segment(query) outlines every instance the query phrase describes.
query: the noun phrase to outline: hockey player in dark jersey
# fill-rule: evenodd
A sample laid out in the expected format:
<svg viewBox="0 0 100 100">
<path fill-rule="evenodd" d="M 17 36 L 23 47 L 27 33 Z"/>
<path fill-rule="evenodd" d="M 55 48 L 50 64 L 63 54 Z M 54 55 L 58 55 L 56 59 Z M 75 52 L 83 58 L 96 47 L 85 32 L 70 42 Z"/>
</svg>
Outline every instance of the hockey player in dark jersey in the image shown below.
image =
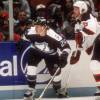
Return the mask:
<svg viewBox="0 0 100 100">
<path fill-rule="evenodd" d="M 38 17 L 34 27 L 31 27 L 23 37 L 23 40 L 28 41 L 32 44 L 32 48 L 30 50 L 28 58 L 27 74 L 27 77 L 28 89 L 24 95 L 24 99 L 27 100 L 34 100 L 31 98 L 33 98 L 35 93 L 36 77 L 37 76 L 36 73 L 37 66 L 41 60 L 42 59 L 44 59 L 49 72 L 52 77 L 56 71 L 59 66 L 60 68 L 60 69 L 56 76 L 54 77 L 53 82 L 53 87 L 58 97 L 66 97 L 66 92 L 62 91 L 61 90 L 61 68 L 63 68 L 67 63 L 67 59 L 70 52 L 70 47 L 65 38 L 59 35 L 54 31 L 50 28 L 48 27 L 46 19 L 42 17 Z M 61 51 L 60 55 L 58 52 L 57 52 L 58 47 Z"/>
</svg>

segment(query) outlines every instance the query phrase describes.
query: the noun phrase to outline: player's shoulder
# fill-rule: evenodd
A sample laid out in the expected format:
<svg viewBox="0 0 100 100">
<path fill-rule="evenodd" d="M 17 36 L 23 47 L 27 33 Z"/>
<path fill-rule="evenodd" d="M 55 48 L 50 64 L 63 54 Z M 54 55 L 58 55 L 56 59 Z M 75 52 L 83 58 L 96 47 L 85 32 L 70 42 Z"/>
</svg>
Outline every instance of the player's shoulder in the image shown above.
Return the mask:
<svg viewBox="0 0 100 100">
<path fill-rule="evenodd" d="M 62 40 L 62 36 L 61 36 L 52 29 L 51 28 L 47 30 L 47 35 L 52 38 L 58 41 L 61 41 Z"/>
<path fill-rule="evenodd" d="M 94 27 L 96 27 L 97 23 L 97 19 L 92 15 L 90 13 L 90 18 L 88 20 L 84 21 L 82 21 L 82 23 L 84 26 L 85 27 L 91 27 L 89 28 Z"/>
<path fill-rule="evenodd" d="M 28 36 L 29 35 L 36 34 L 35 27 L 30 27 L 27 31 Z"/>
<path fill-rule="evenodd" d="M 90 14 L 90 19 L 87 20 L 87 22 L 94 23 L 98 22 L 97 21 L 97 20 L 94 16 Z"/>
</svg>

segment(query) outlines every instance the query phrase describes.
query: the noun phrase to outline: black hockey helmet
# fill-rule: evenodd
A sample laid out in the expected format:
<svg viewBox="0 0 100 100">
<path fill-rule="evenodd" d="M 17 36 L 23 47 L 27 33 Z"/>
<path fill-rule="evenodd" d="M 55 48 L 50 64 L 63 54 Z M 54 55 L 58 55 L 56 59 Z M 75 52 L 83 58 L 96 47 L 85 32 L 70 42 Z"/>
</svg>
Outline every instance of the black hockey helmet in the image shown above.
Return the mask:
<svg viewBox="0 0 100 100">
<path fill-rule="evenodd" d="M 47 25 L 48 22 L 47 22 L 46 18 L 42 17 L 37 17 L 35 22 L 33 23 L 36 25 Z"/>
</svg>

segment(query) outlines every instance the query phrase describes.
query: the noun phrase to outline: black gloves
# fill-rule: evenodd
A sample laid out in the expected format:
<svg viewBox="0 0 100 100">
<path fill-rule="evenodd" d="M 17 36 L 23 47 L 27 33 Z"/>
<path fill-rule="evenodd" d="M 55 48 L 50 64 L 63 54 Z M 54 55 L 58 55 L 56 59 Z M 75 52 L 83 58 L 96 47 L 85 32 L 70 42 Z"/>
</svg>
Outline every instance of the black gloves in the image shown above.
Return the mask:
<svg viewBox="0 0 100 100">
<path fill-rule="evenodd" d="M 62 68 L 65 67 L 66 63 L 67 64 L 68 53 L 64 51 L 65 52 L 61 52 L 63 53 L 59 56 L 59 60 L 60 64 L 59 66 Z"/>
<path fill-rule="evenodd" d="M 79 60 L 80 59 L 81 51 L 79 50 L 75 51 L 74 50 L 70 59 L 70 64 L 76 64 Z"/>
</svg>

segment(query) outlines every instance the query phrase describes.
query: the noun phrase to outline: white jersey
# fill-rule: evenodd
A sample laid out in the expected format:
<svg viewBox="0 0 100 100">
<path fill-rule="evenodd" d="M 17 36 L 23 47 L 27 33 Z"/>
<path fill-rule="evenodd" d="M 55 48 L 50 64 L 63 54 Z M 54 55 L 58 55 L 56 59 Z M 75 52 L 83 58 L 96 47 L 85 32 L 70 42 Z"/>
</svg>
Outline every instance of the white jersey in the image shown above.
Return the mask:
<svg viewBox="0 0 100 100">
<path fill-rule="evenodd" d="M 93 45 L 93 43 L 95 39 L 99 32 L 98 30 L 99 28 L 98 29 L 99 25 L 95 17 L 93 17 L 90 13 L 90 19 L 89 19 L 85 21 L 81 21 L 81 22 L 76 24 L 75 26 L 75 28 L 76 30 L 78 25 L 77 24 L 79 24 L 79 27 L 81 27 L 80 33 L 81 32 L 83 36 L 83 40 L 82 45 L 83 49 L 86 49 Z"/>
<path fill-rule="evenodd" d="M 100 22 L 98 22 L 97 25 L 97 33 L 100 34 Z"/>
</svg>

